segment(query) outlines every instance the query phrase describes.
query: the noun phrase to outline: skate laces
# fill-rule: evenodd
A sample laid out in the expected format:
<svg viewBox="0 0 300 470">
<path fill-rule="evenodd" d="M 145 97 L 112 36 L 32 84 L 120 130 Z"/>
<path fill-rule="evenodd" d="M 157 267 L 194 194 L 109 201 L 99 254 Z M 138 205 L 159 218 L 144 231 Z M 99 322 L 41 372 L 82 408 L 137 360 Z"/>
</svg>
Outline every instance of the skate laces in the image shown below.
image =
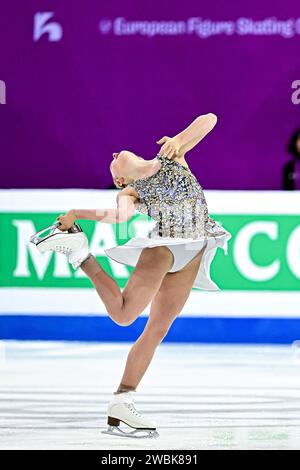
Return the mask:
<svg viewBox="0 0 300 470">
<path fill-rule="evenodd" d="M 54 250 L 59 253 L 61 253 L 68 256 L 72 253 L 72 249 L 69 247 L 64 246 L 60 245 L 55 245 Z"/>
<path fill-rule="evenodd" d="M 140 413 L 139 414 L 135 408 L 135 406 L 131 403 L 127 403 L 126 406 L 130 411 L 138 417 L 142 417 L 142 415 Z"/>
</svg>

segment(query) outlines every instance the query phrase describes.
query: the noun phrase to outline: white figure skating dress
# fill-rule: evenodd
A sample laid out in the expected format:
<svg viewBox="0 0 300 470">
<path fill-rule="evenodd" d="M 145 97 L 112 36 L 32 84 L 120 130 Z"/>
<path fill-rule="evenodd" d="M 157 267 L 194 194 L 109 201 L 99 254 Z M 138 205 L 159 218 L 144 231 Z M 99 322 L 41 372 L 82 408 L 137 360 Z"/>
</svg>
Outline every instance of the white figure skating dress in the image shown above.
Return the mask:
<svg viewBox="0 0 300 470">
<path fill-rule="evenodd" d="M 112 259 L 120 263 L 135 267 L 143 248 L 147 247 L 166 246 L 172 251 L 174 258 L 174 263 L 169 272 L 175 272 L 183 268 L 205 245 L 205 248 L 199 269 L 192 287 L 210 291 L 217 291 L 221 289 L 210 278 L 210 266 L 218 247 L 222 248 L 227 256 L 228 250 L 228 241 L 232 236 L 220 223 L 209 216 L 205 197 L 202 188 L 196 178 L 188 168 L 159 154 L 155 157 L 160 161 L 160 168 L 155 174 L 145 178 L 137 180 L 128 186 L 132 186 L 139 195 L 138 211 L 149 216 L 156 221 L 155 227 L 151 230 L 147 237 L 134 237 L 124 244 L 105 249 L 105 253 Z"/>
</svg>

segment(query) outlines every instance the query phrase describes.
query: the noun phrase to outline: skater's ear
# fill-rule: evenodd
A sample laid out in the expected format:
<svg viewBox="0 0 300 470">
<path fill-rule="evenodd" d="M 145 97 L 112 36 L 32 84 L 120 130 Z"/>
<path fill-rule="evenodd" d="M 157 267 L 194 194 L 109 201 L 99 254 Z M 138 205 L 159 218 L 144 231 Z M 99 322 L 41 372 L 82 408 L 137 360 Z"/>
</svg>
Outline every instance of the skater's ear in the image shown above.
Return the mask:
<svg viewBox="0 0 300 470">
<path fill-rule="evenodd" d="M 127 186 L 124 181 L 124 178 L 122 177 L 117 177 L 113 179 L 115 185 L 118 189 L 122 189 L 126 187 Z"/>
</svg>

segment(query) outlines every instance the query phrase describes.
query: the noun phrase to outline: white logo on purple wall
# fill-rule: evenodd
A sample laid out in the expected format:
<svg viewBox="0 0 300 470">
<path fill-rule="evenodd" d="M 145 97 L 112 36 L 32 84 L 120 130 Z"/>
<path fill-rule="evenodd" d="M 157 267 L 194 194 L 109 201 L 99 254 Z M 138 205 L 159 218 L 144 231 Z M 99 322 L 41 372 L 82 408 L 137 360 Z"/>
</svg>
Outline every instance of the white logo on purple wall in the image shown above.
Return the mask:
<svg viewBox="0 0 300 470">
<path fill-rule="evenodd" d="M 294 89 L 296 90 L 292 93 L 291 98 L 293 104 L 298 105 L 300 104 L 300 80 L 294 80 L 292 84 L 292 89 Z"/>
<path fill-rule="evenodd" d="M 61 40 L 63 33 L 62 26 L 57 22 L 48 22 L 54 16 L 54 12 L 37 12 L 34 17 L 34 24 L 33 37 L 34 41 L 38 41 L 43 34 L 48 34 L 48 41 L 52 42 L 56 42 Z"/>
<path fill-rule="evenodd" d="M 4 81 L 0 80 L 0 104 L 6 104 L 6 85 Z"/>
<path fill-rule="evenodd" d="M 107 18 L 103 18 L 99 23 L 99 29 L 102 34 L 107 34 L 111 31 L 112 27 L 112 21 L 109 19 Z"/>
</svg>

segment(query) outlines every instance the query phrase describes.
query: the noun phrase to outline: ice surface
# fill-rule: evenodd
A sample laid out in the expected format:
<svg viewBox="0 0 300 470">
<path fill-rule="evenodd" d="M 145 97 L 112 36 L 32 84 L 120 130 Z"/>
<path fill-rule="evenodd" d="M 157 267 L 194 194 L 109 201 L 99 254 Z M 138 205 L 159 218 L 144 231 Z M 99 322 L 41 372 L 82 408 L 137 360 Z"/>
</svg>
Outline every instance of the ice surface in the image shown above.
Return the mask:
<svg viewBox="0 0 300 470">
<path fill-rule="evenodd" d="M 136 408 L 158 422 L 160 437 L 155 440 L 136 440 L 108 436 L 100 433 L 106 426 L 106 406 L 120 379 L 130 344 L 101 344 L 26 342 L 0 342 L 0 449 L 9 449 L 208 449 L 300 449 L 300 355 L 297 347 L 266 346 L 164 344 L 160 346 L 153 361 L 136 394 Z"/>
</svg>

